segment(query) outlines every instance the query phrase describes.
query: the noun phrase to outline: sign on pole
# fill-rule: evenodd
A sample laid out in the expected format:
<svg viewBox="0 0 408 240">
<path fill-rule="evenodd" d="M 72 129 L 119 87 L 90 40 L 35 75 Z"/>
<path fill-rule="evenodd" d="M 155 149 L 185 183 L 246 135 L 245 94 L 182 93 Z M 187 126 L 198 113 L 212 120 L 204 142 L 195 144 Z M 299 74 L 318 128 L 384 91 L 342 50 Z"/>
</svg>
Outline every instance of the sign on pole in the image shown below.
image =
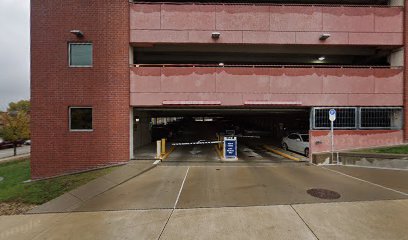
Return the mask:
<svg viewBox="0 0 408 240">
<path fill-rule="evenodd" d="M 329 119 L 331 123 L 331 155 L 332 163 L 334 163 L 334 122 L 336 119 L 336 110 L 334 109 L 330 109 L 329 112 Z"/>
</svg>

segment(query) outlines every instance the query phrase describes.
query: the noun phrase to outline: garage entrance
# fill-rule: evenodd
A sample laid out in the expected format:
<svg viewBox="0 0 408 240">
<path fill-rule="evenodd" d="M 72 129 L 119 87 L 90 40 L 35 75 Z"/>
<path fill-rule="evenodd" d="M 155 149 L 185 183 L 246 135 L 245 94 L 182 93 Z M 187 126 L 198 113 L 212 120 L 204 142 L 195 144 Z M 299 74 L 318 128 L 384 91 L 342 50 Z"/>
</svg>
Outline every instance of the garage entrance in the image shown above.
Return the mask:
<svg viewBox="0 0 408 240">
<path fill-rule="evenodd" d="M 164 159 L 169 162 L 217 162 L 224 161 L 222 147 L 216 143 L 207 143 L 221 140 L 227 135 L 237 137 L 238 144 L 237 153 L 239 162 L 280 162 L 293 160 L 279 153 L 285 152 L 302 160 L 306 159 L 302 152 L 287 152 L 282 149 L 282 139 L 293 133 L 308 134 L 310 126 L 309 120 L 310 108 L 294 108 L 256 109 L 238 109 L 176 108 L 133 108 L 133 160 L 156 159 L 156 141 L 166 138 Z"/>
</svg>

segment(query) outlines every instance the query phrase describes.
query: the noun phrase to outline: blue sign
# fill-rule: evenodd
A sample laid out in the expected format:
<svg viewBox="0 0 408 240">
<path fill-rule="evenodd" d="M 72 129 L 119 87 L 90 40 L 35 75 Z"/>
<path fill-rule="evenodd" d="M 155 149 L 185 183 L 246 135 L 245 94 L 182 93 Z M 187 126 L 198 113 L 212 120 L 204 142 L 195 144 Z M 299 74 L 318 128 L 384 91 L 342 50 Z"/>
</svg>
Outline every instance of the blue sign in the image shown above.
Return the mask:
<svg viewBox="0 0 408 240">
<path fill-rule="evenodd" d="M 237 138 L 235 137 L 224 137 L 224 157 L 227 159 L 237 159 Z"/>
<path fill-rule="evenodd" d="M 329 120 L 332 122 L 336 120 L 336 110 L 334 109 L 330 109 L 329 112 Z"/>
</svg>

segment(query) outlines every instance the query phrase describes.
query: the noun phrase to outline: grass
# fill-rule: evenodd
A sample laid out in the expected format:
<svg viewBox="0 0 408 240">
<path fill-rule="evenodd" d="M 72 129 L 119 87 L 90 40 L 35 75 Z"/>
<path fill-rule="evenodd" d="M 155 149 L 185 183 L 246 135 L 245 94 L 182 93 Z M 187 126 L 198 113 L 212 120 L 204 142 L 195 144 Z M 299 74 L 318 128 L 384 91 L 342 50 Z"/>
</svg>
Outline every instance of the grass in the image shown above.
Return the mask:
<svg viewBox="0 0 408 240">
<path fill-rule="evenodd" d="M 115 168 L 107 168 L 73 175 L 69 175 L 51 179 L 32 182 L 30 183 L 22 183 L 25 181 L 30 179 L 30 163 L 28 159 L 21 161 L 0 164 L 0 176 L 5 178 L 0 183 L 0 202 L 20 202 L 30 204 L 42 204 L 59 196 L 66 192 L 76 188 L 94 179 L 104 175 L 112 171 Z"/>
<path fill-rule="evenodd" d="M 403 145 L 405 146 L 387 147 L 383 148 L 371 149 L 360 150 L 357 152 L 370 153 L 382 153 L 399 154 L 408 154 L 408 145 Z"/>
</svg>

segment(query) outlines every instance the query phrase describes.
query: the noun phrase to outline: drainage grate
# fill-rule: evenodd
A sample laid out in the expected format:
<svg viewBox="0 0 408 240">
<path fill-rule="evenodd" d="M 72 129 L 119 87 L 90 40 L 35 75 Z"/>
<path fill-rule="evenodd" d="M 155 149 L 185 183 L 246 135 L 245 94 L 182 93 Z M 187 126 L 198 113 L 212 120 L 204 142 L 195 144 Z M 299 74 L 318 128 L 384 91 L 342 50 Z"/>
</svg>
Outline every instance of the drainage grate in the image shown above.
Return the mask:
<svg viewBox="0 0 408 240">
<path fill-rule="evenodd" d="M 324 199 L 337 199 L 341 197 L 342 196 L 338 193 L 337 192 L 325 189 L 311 189 L 307 190 L 307 193 L 312 196 L 317 198 Z"/>
</svg>

